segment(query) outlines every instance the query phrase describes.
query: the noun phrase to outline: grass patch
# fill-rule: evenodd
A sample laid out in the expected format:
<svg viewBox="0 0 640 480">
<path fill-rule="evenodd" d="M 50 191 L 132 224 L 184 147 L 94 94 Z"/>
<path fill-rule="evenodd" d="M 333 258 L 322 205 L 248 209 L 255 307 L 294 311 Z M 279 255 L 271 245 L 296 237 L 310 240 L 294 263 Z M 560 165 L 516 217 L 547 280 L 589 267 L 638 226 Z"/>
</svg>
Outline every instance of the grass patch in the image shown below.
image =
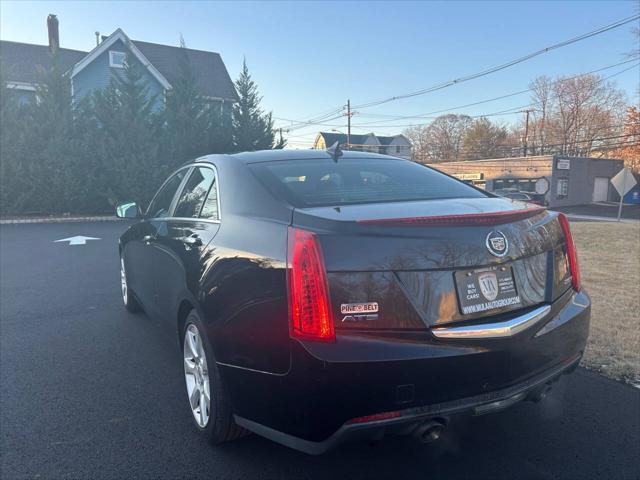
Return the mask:
<svg viewBox="0 0 640 480">
<path fill-rule="evenodd" d="M 583 284 L 592 300 L 592 311 L 590 335 L 583 361 L 584 366 L 598 371 L 609 377 L 635 384 L 640 384 L 640 224 L 631 224 L 607 222 L 572 222 L 571 227 L 577 248 Z"/>
</svg>

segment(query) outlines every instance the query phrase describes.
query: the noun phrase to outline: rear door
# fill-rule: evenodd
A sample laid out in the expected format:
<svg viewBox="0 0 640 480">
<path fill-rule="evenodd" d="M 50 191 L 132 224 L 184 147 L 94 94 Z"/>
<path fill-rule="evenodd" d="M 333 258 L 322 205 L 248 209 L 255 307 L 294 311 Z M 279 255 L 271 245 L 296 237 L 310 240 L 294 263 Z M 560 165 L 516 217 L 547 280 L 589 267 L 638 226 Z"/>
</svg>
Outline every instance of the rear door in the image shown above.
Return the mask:
<svg viewBox="0 0 640 480">
<path fill-rule="evenodd" d="M 194 167 L 177 198 L 170 217 L 166 222 L 165 228 L 158 231 L 153 257 L 155 299 L 161 315 L 169 321 L 174 321 L 179 298 L 183 298 L 186 289 L 195 295 L 201 275 L 202 257 L 219 228 L 218 188 L 216 173 L 213 166 L 199 165 Z"/>
</svg>

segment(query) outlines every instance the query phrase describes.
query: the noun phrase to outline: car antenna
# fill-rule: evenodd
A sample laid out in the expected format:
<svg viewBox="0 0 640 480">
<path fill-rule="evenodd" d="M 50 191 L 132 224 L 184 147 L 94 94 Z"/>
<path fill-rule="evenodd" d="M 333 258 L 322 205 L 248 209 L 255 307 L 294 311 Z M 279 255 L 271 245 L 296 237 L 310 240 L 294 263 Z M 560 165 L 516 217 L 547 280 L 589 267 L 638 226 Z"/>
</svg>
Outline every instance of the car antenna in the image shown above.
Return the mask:
<svg viewBox="0 0 640 480">
<path fill-rule="evenodd" d="M 338 158 L 342 156 L 343 154 L 342 150 L 340 148 L 339 143 L 337 140 L 332 146 L 326 149 L 327 153 L 328 153 L 332 156 L 333 161 L 337 163 Z"/>
</svg>

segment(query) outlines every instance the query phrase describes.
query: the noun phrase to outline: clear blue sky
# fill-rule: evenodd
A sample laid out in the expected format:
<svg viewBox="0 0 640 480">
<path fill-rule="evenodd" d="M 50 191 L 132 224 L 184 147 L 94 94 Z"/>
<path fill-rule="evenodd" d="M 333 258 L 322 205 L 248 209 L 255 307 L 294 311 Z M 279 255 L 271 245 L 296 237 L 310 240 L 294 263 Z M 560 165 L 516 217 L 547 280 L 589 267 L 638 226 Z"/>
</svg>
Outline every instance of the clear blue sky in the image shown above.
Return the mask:
<svg viewBox="0 0 640 480">
<path fill-rule="evenodd" d="M 277 117 L 303 120 L 342 105 L 349 97 L 353 105 L 408 92 L 481 70 L 637 13 L 638 1 L 436 2 L 122 2 L 13 2 L 3 0 L 0 4 L 0 39 L 42 44 L 47 44 L 46 17 L 50 13 L 58 14 L 62 47 L 89 50 L 95 46 L 95 30 L 107 35 L 120 26 L 132 39 L 176 45 L 182 33 L 188 47 L 220 52 L 233 79 L 237 76 L 244 56 L 264 98 L 263 106 Z M 415 115 L 461 105 L 525 89 L 531 79 L 539 75 L 575 75 L 619 62 L 638 44 L 628 25 L 477 80 L 421 96 L 363 110 L 352 119 L 355 126 L 381 120 L 367 114 Z M 460 110 L 471 115 L 496 112 L 528 104 L 527 94 Z M 639 69 L 635 68 L 612 78 L 627 94 L 629 103 L 638 103 Z M 376 132 L 382 134 L 398 133 L 413 119 L 354 128 L 354 133 Z M 311 127 L 291 133 L 291 146 L 307 146 L 319 129 L 330 130 L 333 126 Z M 515 121 L 518 115 L 506 115 L 493 118 L 505 122 Z M 631 64 L 604 71 L 605 76 L 619 71 Z M 344 126 L 344 118 L 326 123 Z M 275 125 L 286 127 L 287 123 L 279 119 Z"/>
</svg>

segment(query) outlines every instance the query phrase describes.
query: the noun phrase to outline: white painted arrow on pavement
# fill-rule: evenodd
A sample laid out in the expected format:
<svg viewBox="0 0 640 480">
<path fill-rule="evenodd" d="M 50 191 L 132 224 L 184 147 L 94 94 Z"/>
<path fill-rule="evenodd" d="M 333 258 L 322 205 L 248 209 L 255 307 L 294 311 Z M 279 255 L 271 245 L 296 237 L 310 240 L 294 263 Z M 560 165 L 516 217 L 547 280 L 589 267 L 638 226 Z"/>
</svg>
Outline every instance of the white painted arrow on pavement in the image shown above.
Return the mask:
<svg viewBox="0 0 640 480">
<path fill-rule="evenodd" d="M 54 243 L 59 242 L 69 242 L 69 245 L 82 245 L 86 244 L 87 240 L 100 240 L 100 238 L 91 237 L 83 236 L 73 236 L 75 237 L 71 237 L 54 241 Z"/>
</svg>

